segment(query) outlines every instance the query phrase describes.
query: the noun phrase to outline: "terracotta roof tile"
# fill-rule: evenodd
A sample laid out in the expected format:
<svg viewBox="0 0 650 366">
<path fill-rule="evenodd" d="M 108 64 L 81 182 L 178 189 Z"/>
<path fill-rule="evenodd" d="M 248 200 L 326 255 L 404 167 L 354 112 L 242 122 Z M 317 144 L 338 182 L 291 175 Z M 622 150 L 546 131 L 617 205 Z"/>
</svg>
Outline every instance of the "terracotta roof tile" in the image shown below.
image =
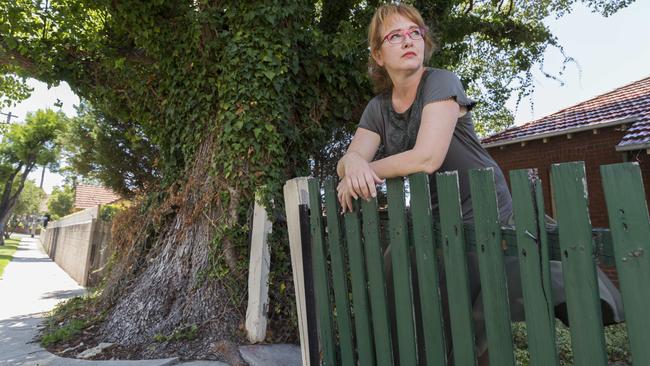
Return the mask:
<svg viewBox="0 0 650 366">
<path fill-rule="evenodd" d="M 93 207 L 97 205 L 108 204 L 123 198 L 109 189 L 99 186 L 80 184 L 76 186 L 74 207 L 82 209 Z"/>
<path fill-rule="evenodd" d="M 619 147 L 641 144 L 650 144 L 650 76 L 643 79 L 626 85 L 604 94 L 523 125 L 513 127 L 499 133 L 490 136 L 482 140 L 482 144 L 499 144 L 506 143 L 510 140 L 516 140 L 524 138 L 532 138 L 536 135 L 555 133 L 582 127 L 597 126 L 603 123 L 630 119 L 633 123 L 619 144 Z"/>
</svg>

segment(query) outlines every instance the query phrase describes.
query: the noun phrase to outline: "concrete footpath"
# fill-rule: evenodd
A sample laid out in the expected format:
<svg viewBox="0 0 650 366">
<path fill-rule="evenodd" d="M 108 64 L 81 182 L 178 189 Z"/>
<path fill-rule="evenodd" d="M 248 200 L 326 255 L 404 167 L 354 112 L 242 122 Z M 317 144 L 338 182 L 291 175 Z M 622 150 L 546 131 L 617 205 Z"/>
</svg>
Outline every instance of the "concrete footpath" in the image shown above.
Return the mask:
<svg viewBox="0 0 650 366">
<path fill-rule="evenodd" d="M 81 366 L 103 365 L 146 366 L 180 365 L 191 366 L 229 366 L 223 362 L 213 361 L 180 361 L 176 358 L 152 360 L 106 361 L 92 361 L 59 357 L 42 348 L 34 339 L 45 316 L 60 301 L 83 294 L 85 290 L 80 286 L 43 252 L 37 239 L 21 236 L 22 240 L 12 260 L 5 269 L 3 276 L 0 280 L 0 365 L 35 366 L 62 366 L 66 365 Z M 241 356 L 252 366 L 299 366 L 301 363 L 300 348 L 294 345 L 240 346 Z"/>
</svg>

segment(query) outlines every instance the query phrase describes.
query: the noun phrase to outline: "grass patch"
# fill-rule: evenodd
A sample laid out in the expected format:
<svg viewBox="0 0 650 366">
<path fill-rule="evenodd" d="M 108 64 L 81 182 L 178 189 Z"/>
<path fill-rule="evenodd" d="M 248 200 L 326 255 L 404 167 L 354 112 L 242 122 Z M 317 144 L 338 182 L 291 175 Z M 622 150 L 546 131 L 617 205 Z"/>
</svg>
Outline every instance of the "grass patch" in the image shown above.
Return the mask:
<svg viewBox="0 0 650 366">
<path fill-rule="evenodd" d="M 179 341 L 187 341 L 192 340 L 196 338 L 198 333 L 198 327 L 195 323 L 191 325 L 177 328 L 172 333 L 168 335 L 158 334 L 154 335 L 154 341 L 158 342 Z"/>
<path fill-rule="evenodd" d="M 90 295 L 75 297 L 59 304 L 54 308 L 45 321 L 45 327 L 40 337 L 40 342 L 42 346 L 47 347 L 61 343 L 66 343 L 78 336 L 83 330 L 102 321 L 105 317 L 106 313 L 96 311 L 98 297 L 96 293 Z"/>
<path fill-rule="evenodd" d="M 74 338 L 76 336 L 84 329 L 88 326 L 85 321 L 78 319 L 72 319 L 61 326 L 43 335 L 41 339 L 41 344 L 45 347 L 47 347 L 58 343 L 67 342 Z"/>
<path fill-rule="evenodd" d="M 1 278 L 5 268 L 11 260 L 20 242 L 20 239 L 11 238 L 9 239 L 5 239 L 5 245 L 0 246 L 0 278 Z"/>
</svg>

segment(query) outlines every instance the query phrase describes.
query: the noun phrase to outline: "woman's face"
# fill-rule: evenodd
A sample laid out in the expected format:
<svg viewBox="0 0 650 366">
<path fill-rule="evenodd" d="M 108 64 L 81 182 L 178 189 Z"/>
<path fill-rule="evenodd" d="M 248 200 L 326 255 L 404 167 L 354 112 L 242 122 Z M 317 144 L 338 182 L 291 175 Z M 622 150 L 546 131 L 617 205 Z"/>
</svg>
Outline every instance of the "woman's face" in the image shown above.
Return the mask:
<svg viewBox="0 0 650 366">
<path fill-rule="evenodd" d="M 392 15 L 382 25 L 382 34 L 383 42 L 381 46 L 373 55 L 378 65 L 384 67 L 389 74 L 402 71 L 416 71 L 423 66 L 425 47 L 424 39 L 413 40 L 407 33 L 411 30 L 419 30 L 418 25 L 406 17 L 399 15 Z M 402 39 L 400 43 L 390 43 L 387 38 Z M 401 37 L 397 36 L 401 33 Z"/>
</svg>

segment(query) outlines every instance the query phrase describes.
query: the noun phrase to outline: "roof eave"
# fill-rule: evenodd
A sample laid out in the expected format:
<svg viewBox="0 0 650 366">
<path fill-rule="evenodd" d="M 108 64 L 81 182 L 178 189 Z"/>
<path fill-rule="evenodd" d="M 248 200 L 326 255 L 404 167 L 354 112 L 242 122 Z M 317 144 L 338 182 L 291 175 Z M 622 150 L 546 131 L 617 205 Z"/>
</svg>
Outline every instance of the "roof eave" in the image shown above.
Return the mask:
<svg viewBox="0 0 650 366">
<path fill-rule="evenodd" d="M 613 126 L 622 124 L 635 122 L 638 118 L 636 115 L 632 117 L 628 117 L 586 125 L 539 134 L 537 134 L 511 139 L 482 144 L 483 148 L 489 148 L 513 144 L 546 138 L 585 131 Z"/>
<path fill-rule="evenodd" d="M 643 150 L 650 149 L 650 142 L 642 142 L 644 143 L 639 143 L 620 146 L 616 145 L 615 149 L 620 152 L 638 150 Z"/>
</svg>

